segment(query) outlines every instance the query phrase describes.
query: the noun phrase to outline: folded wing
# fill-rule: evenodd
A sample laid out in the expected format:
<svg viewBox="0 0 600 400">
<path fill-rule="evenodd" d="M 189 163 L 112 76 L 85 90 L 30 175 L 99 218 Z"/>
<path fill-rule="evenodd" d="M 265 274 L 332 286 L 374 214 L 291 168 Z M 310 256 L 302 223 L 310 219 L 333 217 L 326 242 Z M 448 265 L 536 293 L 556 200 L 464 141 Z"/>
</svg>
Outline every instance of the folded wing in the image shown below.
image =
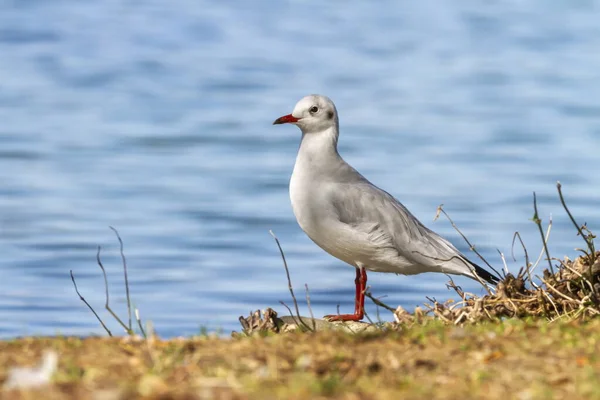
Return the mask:
<svg viewBox="0 0 600 400">
<path fill-rule="evenodd" d="M 367 238 L 365 246 L 373 246 L 373 254 L 382 254 L 381 250 L 385 250 L 387 262 L 398 264 L 399 273 L 409 274 L 430 271 L 464 275 L 474 277 L 472 264 L 448 241 L 426 227 L 419 221 L 398 201 L 388 193 L 376 187 L 366 180 L 358 182 L 339 183 L 335 191 L 329 194 L 340 222 L 346 224 L 356 231 L 358 236 Z"/>
</svg>

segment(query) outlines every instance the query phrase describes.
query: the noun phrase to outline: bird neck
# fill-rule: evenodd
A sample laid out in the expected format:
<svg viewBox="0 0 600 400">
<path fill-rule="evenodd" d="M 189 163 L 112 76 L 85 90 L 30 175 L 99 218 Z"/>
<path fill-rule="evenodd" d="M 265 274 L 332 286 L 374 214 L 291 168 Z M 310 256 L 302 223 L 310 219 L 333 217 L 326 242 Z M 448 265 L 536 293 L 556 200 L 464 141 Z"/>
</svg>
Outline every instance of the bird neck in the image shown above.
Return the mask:
<svg viewBox="0 0 600 400">
<path fill-rule="evenodd" d="M 296 161 L 297 164 L 309 164 L 315 166 L 328 166 L 342 160 L 337 150 L 338 132 L 337 127 L 332 127 L 323 131 L 314 133 L 303 133 Z"/>
</svg>

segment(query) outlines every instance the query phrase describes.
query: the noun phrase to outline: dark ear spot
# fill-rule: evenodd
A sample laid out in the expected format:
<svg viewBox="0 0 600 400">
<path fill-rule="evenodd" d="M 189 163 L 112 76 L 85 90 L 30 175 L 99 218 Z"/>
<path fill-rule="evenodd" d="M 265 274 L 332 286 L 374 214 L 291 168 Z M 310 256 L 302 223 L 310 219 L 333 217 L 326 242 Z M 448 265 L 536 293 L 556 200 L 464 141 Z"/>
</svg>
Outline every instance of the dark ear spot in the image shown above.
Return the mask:
<svg viewBox="0 0 600 400">
<path fill-rule="evenodd" d="M 327 113 L 329 119 L 332 119 L 334 115 L 333 111 L 328 111 L 328 115 Z"/>
</svg>

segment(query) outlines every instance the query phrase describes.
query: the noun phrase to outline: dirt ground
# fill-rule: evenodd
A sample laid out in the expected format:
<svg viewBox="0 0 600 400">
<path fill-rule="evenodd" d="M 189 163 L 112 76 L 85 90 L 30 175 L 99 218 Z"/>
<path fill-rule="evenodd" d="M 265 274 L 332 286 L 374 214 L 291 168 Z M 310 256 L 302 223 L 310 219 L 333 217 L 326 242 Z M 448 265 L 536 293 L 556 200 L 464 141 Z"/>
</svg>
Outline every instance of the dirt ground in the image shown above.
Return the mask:
<svg viewBox="0 0 600 400">
<path fill-rule="evenodd" d="M 333 331 L 260 335 L 251 337 L 221 338 L 206 336 L 173 340 L 117 338 L 24 338 L 0 342 L 0 385 L 6 382 L 10 367 L 36 365 L 46 350 L 55 350 L 59 357 L 58 368 L 49 385 L 33 390 L 1 390 L 1 398 L 12 399 L 123 399 L 133 398 L 166 399 L 302 399 L 310 398 L 363 399 L 471 398 L 502 399 L 600 398 L 600 320 L 594 319 L 588 322 L 526 321 L 513 319 L 498 323 L 484 323 L 460 327 L 429 321 L 395 332 L 352 334 Z"/>
</svg>

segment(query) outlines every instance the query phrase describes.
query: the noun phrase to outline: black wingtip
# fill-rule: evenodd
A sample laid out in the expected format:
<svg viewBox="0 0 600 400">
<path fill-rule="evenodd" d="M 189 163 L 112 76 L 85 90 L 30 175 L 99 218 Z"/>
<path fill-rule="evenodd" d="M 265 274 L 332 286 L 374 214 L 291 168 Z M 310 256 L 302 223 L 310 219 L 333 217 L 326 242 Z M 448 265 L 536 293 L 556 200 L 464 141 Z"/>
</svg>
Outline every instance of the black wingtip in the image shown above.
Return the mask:
<svg viewBox="0 0 600 400">
<path fill-rule="evenodd" d="M 481 278 L 487 282 L 491 284 L 495 284 L 499 283 L 500 279 L 500 278 L 492 274 L 486 270 L 476 265 L 474 265 L 475 273 Z"/>
<path fill-rule="evenodd" d="M 480 278 L 488 283 L 495 285 L 500 282 L 501 279 L 497 276 L 489 272 L 483 268 L 471 261 L 467 259 L 465 260 L 474 268 L 475 272 Z"/>
</svg>

